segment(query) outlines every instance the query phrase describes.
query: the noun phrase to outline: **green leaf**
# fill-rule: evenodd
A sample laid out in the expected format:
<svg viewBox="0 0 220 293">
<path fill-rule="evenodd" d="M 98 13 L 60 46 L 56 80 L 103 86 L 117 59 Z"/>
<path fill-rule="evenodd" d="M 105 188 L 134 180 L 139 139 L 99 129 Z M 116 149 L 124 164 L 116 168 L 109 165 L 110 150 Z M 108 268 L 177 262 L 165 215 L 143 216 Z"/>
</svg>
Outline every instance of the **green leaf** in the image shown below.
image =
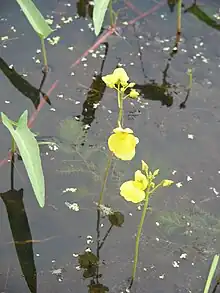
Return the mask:
<svg viewBox="0 0 220 293">
<path fill-rule="evenodd" d="M 212 265 L 211 265 L 208 277 L 207 278 L 204 290 L 203 292 L 206 293 L 208 293 L 211 285 L 211 283 L 213 279 L 218 263 L 219 259 L 219 255 L 216 254 L 213 259 Z"/>
<path fill-rule="evenodd" d="M 117 227 L 121 227 L 123 225 L 124 221 L 124 215 L 120 212 L 116 211 L 116 212 L 113 213 L 115 214 L 110 214 L 108 217 L 109 220 L 112 225 Z"/>
<path fill-rule="evenodd" d="M 18 148 L 26 169 L 37 200 L 40 206 L 43 207 L 45 203 L 45 188 L 44 177 L 41 162 L 39 147 L 34 135 L 28 127 L 27 124 L 27 120 L 28 114 L 27 109 L 20 117 L 18 121 L 16 129 L 14 129 L 13 125 L 10 119 L 3 113 L 1 113 L 2 123 L 7 127 L 11 134 Z"/>
<path fill-rule="evenodd" d="M 20 6 L 26 17 L 33 28 L 39 36 L 41 38 L 45 38 L 49 36 L 53 31 L 47 23 L 46 21 L 40 12 L 35 5 L 31 0 L 16 0 L 17 2 Z"/>
<path fill-rule="evenodd" d="M 93 19 L 93 20 L 95 31 L 96 37 L 100 33 L 104 19 L 106 13 L 110 0 L 95 0 L 94 2 Z"/>
</svg>

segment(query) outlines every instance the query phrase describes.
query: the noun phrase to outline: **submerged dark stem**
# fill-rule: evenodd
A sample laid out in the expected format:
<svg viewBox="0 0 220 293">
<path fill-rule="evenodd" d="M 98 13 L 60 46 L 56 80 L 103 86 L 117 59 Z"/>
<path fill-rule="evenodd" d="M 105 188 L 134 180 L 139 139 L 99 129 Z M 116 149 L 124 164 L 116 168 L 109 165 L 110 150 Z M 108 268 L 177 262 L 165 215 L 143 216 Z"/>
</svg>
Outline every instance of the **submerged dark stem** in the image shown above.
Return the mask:
<svg viewBox="0 0 220 293">
<path fill-rule="evenodd" d="M 109 235 L 113 227 L 113 225 L 111 225 L 107 231 L 104 237 L 103 238 L 102 242 L 99 244 L 99 251 L 103 246 L 105 241 Z"/>
</svg>

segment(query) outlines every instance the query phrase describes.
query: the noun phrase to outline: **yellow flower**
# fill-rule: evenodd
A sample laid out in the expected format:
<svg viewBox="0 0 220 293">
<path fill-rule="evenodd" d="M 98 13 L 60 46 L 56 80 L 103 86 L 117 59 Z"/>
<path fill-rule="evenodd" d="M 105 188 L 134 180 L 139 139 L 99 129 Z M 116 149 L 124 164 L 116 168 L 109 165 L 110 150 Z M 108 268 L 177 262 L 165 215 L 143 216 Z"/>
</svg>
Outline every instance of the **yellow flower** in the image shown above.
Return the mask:
<svg viewBox="0 0 220 293">
<path fill-rule="evenodd" d="M 128 128 L 122 129 L 124 128 L 118 127 L 113 130 L 114 134 L 111 135 L 108 140 L 108 144 L 110 151 L 112 151 L 116 157 L 122 160 L 131 160 L 135 155 L 135 148 L 137 144 L 139 141 L 137 137 L 135 137 L 132 130 Z"/>
<path fill-rule="evenodd" d="M 128 85 L 128 82 L 129 78 L 126 72 L 123 68 L 116 68 L 113 72 L 113 73 L 102 77 L 102 79 L 106 84 L 108 87 L 113 88 L 116 84 L 119 85 L 119 84 L 123 86 L 124 87 Z"/>
<path fill-rule="evenodd" d="M 146 176 L 139 170 L 138 169 L 135 173 L 135 180 L 133 181 L 127 181 L 122 184 L 120 188 L 120 192 L 121 196 L 125 198 L 125 200 L 130 201 L 134 203 L 138 203 L 144 200 L 145 196 L 145 192 L 144 192 L 147 187 L 148 183 L 148 180 Z"/>
<path fill-rule="evenodd" d="M 139 94 L 135 89 L 131 89 L 130 93 L 129 94 L 130 97 L 132 98 L 136 98 L 140 95 Z"/>
</svg>

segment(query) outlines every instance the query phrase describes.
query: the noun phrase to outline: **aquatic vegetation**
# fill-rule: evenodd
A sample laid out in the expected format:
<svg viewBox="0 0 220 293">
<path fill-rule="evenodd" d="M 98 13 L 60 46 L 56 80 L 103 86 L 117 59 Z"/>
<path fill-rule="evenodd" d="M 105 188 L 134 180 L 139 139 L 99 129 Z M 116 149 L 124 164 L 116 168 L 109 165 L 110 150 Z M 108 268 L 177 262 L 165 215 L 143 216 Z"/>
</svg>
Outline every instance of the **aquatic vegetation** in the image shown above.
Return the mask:
<svg viewBox="0 0 220 293">
<path fill-rule="evenodd" d="M 44 39 L 48 37 L 53 31 L 48 24 L 40 12 L 35 5 L 31 0 L 15 0 L 17 1 L 29 22 L 38 35 L 41 41 L 42 51 L 44 62 L 44 67 L 45 65 L 44 71 L 47 72 L 48 70 L 47 56 L 46 51 Z"/>
<path fill-rule="evenodd" d="M 94 1 L 93 20 L 94 26 L 96 35 L 99 35 L 100 31 L 101 31 L 104 20 L 108 7 L 109 7 L 110 13 L 111 26 L 115 25 L 116 17 L 117 14 L 113 11 L 112 6 L 112 0 L 96 0 Z"/>
<path fill-rule="evenodd" d="M 118 127 L 113 130 L 114 134 L 111 135 L 108 140 L 108 145 L 111 152 L 118 158 L 122 160 L 132 160 L 135 154 L 135 149 L 136 145 L 139 141 L 137 137 L 134 136 L 133 131 L 129 128 L 123 128 L 123 102 L 128 97 L 135 98 L 140 94 L 134 89 L 135 83 L 133 82 L 129 83 L 129 78 L 126 72 L 123 68 L 116 68 L 112 74 L 107 75 L 102 78 L 108 87 L 116 90 L 117 92 L 119 113 L 118 116 Z M 130 180 L 123 183 L 120 188 L 120 195 L 127 201 L 137 203 L 144 202 L 144 206 L 136 238 L 134 262 L 131 281 L 129 288 L 131 287 L 135 278 L 138 259 L 140 238 L 148 206 L 150 196 L 160 187 L 167 187 L 172 185 L 174 181 L 166 179 L 156 185 L 154 181 L 159 173 L 159 169 L 155 170 L 154 172 L 150 171 L 146 162 L 142 161 L 142 169 L 135 172 L 134 180 Z M 104 177 L 98 205 L 102 205 L 104 191 L 112 159 L 110 155 Z M 125 95 L 125 91 L 130 89 L 129 93 Z"/>
<path fill-rule="evenodd" d="M 206 282 L 205 287 L 203 293 L 208 293 L 211 285 L 211 283 L 213 279 L 215 272 L 216 271 L 219 260 L 219 255 L 216 254 L 213 259 L 210 269 Z M 213 292 L 216 290 L 211 291 Z M 218 285 L 218 282 L 217 283 Z"/>
<path fill-rule="evenodd" d="M 131 281 L 129 288 L 131 287 L 135 278 L 139 252 L 139 245 L 142 229 L 146 215 L 147 210 L 150 196 L 152 196 L 159 187 L 168 187 L 175 183 L 171 180 L 166 179 L 161 181 L 157 186 L 154 181 L 159 173 L 159 169 L 155 170 L 154 172 L 150 171 L 148 166 L 146 162 L 142 161 L 142 170 L 137 170 L 135 173 L 135 180 L 131 181 L 124 182 L 121 186 L 120 190 L 121 196 L 125 198 L 125 200 L 130 201 L 136 203 L 144 202 L 143 210 L 140 222 L 138 228 L 136 239 L 135 250 L 134 262 L 132 274 Z"/>
<path fill-rule="evenodd" d="M 12 154 L 14 154 L 16 150 L 16 146 L 17 146 L 23 161 L 26 170 L 35 194 L 37 200 L 40 206 L 40 207 L 44 207 L 45 201 L 45 185 L 43 172 L 42 168 L 39 148 L 38 143 L 34 135 L 28 127 L 27 123 L 28 113 L 26 109 L 19 119 L 17 123 L 11 120 L 3 113 L 1 113 L 2 122 L 7 128 L 11 134 L 12 138 Z M 16 127 L 14 130 L 14 125 Z"/>
</svg>

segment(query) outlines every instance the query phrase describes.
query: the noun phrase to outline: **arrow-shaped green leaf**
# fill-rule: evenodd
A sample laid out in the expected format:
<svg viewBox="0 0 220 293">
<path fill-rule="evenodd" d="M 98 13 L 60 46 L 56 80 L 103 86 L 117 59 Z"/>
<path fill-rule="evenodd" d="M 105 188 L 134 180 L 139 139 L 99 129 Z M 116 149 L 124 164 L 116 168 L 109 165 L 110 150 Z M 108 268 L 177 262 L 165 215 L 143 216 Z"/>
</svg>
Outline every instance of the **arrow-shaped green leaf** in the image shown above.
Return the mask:
<svg viewBox="0 0 220 293">
<path fill-rule="evenodd" d="M 43 207 L 45 203 L 45 185 L 43 172 L 41 162 L 39 147 L 34 135 L 28 127 L 27 125 L 28 113 L 27 109 L 20 117 L 17 123 L 17 127 L 14 129 L 13 125 L 10 119 L 3 113 L 1 113 L 2 123 L 7 127 L 11 134 L 18 148 L 24 164 L 30 180 L 32 186 L 37 200 L 40 206 Z"/>
<path fill-rule="evenodd" d="M 100 33 L 104 19 L 106 13 L 110 0 L 95 0 L 94 2 L 93 19 L 94 26 L 95 30 L 95 34 L 98 35 Z"/>
<path fill-rule="evenodd" d="M 16 0 L 17 2 L 20 6 L 25 15 L 35 31 L 36 31 L 40 38 L 45 38 L 53 32 L 53 31 L 47 23 L 42 15 L 35 5 L 31 0 Z"/>
</svg>

